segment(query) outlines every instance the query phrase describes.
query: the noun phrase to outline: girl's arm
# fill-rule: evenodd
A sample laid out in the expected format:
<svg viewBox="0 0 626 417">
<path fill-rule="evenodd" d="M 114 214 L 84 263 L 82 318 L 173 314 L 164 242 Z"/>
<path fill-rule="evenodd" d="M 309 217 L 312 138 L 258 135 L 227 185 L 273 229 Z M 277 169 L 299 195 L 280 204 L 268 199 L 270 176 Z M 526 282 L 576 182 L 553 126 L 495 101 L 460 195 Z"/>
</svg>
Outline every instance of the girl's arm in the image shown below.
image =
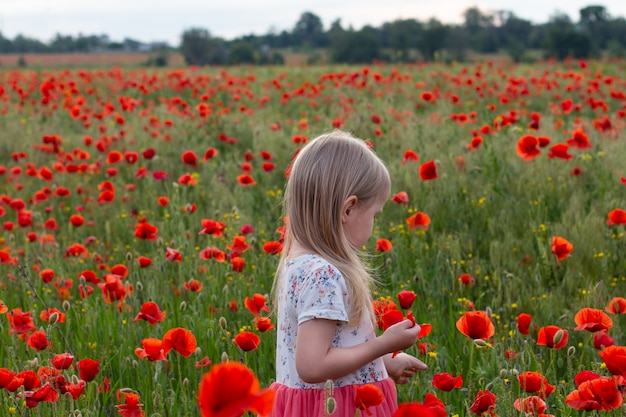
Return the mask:
<svg viewBox="0 0 626 417">
<path fill-rule="evenodd" d="M 331 346 L 336 330 L 337 322 L 333 320 L 321 319 L 311 319 L 299 325 L 296 340 L 296 369 L 301 379 L 308 383 L 319 383 L 331 379 L 337 379 L 354 372 L 374 360 L 388 353 L 405 349 L 414 344 L 420 331 L 420 327 L 409 320 L 405 320 L 390 327 L 381 335 L 364 343 L 350 347 L 343 348 Z"/>
</svg>

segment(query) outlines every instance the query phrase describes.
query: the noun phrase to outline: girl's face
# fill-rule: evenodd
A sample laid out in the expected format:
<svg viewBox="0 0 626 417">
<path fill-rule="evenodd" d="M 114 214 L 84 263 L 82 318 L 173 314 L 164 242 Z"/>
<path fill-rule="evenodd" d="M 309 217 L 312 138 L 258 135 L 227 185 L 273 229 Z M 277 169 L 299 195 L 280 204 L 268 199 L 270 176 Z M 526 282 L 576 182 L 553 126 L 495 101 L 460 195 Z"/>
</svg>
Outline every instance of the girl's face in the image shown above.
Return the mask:
<svg viewBox="0 0 626 417">
<path fill-rule="evenodd" d="M 386 196 L 381 197 L 372 203 L 364 205 L 354 196 L 350 196 L 344 204 L 344 210 L 342 217 L 344 232 L 347 239 L 353 249 L 360 249 L 367 241 L 371 235 L 375 218 L 382 210 L 382 208 L 387 199 Z"/>
</svg>

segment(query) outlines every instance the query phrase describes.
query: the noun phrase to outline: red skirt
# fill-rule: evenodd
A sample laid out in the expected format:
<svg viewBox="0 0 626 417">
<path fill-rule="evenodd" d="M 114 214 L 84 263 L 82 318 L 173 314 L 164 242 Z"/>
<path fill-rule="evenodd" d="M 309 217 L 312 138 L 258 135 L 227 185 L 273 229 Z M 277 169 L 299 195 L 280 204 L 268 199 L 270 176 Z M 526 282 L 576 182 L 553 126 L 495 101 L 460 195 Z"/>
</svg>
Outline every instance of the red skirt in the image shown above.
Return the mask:
<svg viewBox="0 0 626 417">
<path fill-rule="evenodd" d="M 326 416 L 339 417 L 354 417 L 357 409 L 355 405 L 356 389 L 354 385 L 333 388 L 333 397 L 336 403 L 335 412 L 331 415 L 325 414 L 325 389 L 305 389 L 291 388 L 274 382 L 270 388 L 276 391 L 274 406 L 268 417 L 322 417 Z M 378 387 L 384 395 L 385 399 L 382 404 L 369 408 L 371 417 L 392 417 L 398 407 L 397 402 L 397 393 L 395 383 L 390 377 L 384 380 L 371 383 Z M 363 411 L 361 415 L 367 415 Z"/>
</svg>

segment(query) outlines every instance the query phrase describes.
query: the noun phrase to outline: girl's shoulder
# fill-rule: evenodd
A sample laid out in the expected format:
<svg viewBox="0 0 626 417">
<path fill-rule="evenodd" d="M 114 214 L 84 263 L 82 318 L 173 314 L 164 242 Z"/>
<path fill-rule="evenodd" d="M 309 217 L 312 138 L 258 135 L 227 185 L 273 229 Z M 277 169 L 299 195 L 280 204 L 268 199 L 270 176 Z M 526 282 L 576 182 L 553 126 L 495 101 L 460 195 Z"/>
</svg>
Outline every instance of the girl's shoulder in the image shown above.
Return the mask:
<svg viewBox="0 0 626 417">
<path fill-rule="evenodd" d="M 312 274 L 316 275 L 321 274 L 333 276 L 342 276 L 341 272 L 331 263 L 319 255 L 313 253 L 309 253 L 296 256 L 288 260 L 285 264 L 286 270 L 300 274 L 304 273 L 308 275 Z"/>
</svg>

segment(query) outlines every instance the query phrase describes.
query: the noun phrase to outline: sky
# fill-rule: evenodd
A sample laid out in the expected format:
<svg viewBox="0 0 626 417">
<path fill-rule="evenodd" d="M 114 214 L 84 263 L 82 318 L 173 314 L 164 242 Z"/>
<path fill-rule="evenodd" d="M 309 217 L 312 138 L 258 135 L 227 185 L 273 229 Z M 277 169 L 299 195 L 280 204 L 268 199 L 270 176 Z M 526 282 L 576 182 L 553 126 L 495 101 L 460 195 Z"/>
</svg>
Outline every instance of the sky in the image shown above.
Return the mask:
<svg viewBox="0 0 626 417">
<path fill-rule="evenodd" d="M 530 20 L 533 24 L 544 23 L 555 13 L 565 13 L 574 21 L 579 21 L 579 9 L 591 5 L 603 5 L 612 17 L 626 17 L 626 1 L 621 0 L 497 0 L 314 0 L 90 0 L 0 0 L 0 32 L 4 37 L 13 39 L 18 34 L 48 42 L 58 33 L 64 35 L 108 35 L 111 41 L 122 41 L 125 37 L 144 42 L 167 42 L 172 46 L 179 46 L 182 32 L 191 28 L 207 29 L 213 36 L 230 39 L 249 34 L 262 35 L 272 32 L 291 31 L 304 12 L 310 12 L 320 17 L 325 30 L 336 20 L 341 19 L 342 28 L 361 29 L 365 24 L 377 27 L 386 22 L 411 18 L 424 22 L 433 17 L 448 25 L 462 23 L 462 12 L 470 7 L 477 7 L 484 12 L 499 10 L 511 11 L 520 18 Z"/>
</svg>

